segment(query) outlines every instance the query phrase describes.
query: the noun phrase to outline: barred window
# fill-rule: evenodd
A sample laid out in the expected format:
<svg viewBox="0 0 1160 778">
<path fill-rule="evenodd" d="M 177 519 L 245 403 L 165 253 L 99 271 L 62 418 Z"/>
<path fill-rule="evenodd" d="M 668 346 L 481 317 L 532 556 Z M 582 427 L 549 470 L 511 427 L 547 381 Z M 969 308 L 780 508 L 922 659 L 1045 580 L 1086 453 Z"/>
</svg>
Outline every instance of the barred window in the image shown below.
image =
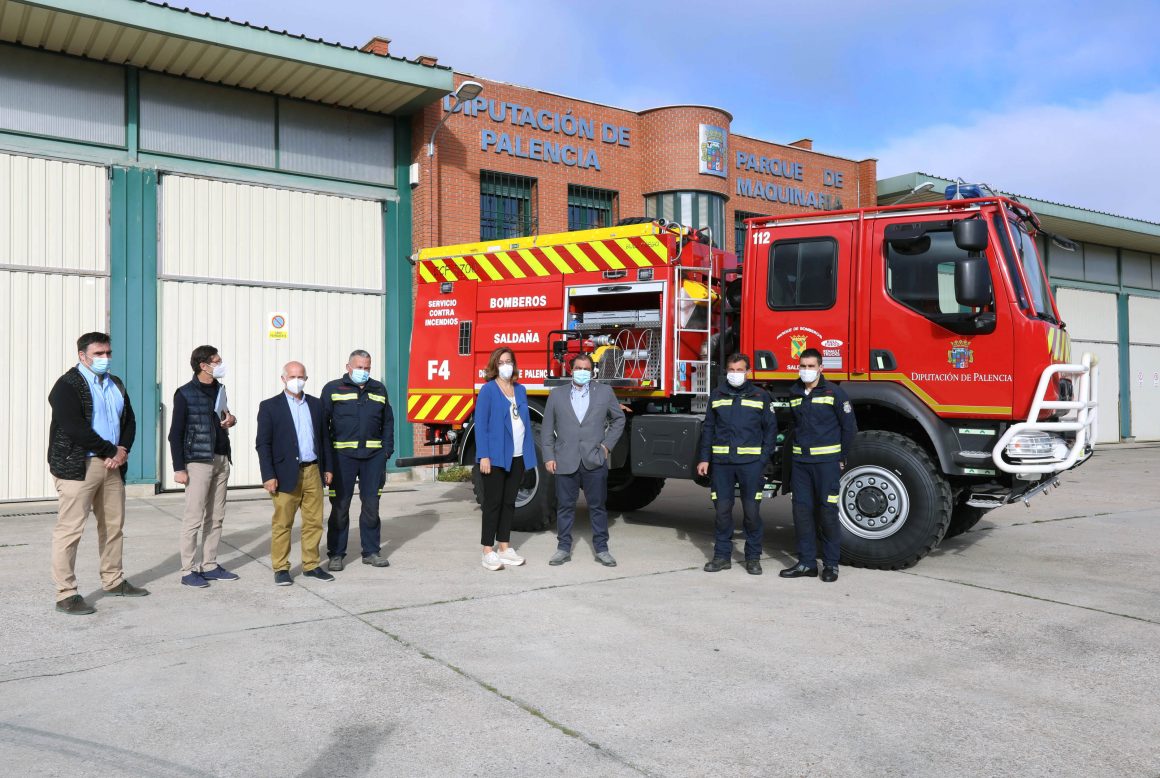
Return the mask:
<svg viewBox="0 0 1160 778">
<path fill-rule="evenodd" d="M 536 179 L 495 172 L 481 171 L 480 187 L 480 236 L 482 240 L 516 237 L 533 234 L 537 231 L 534 194 Z"/>
<path fill-rule="evenodd" d="M 735 252 L 739 261 L 743 259 L 746 245 L 746 229 L 745 220 L 747 219 L 760 217 L 765 215 L 759 213 L 740 211 L 735 211 L 734 228 L 735 226 Z"/>
<path fill-rule="evenodd" d="M 575 185 L 568 185 L 568 230 L 581 230 L 613 226 L 618 221 L 618 194 L 614 191 Z"/>
</svg>

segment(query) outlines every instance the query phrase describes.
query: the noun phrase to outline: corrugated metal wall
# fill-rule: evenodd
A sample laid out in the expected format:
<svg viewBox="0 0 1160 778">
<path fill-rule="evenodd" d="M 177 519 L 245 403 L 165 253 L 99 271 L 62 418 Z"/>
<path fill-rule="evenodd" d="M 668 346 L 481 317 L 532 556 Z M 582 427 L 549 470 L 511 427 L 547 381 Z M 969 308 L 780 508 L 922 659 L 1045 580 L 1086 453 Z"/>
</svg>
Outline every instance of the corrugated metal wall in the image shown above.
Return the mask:
<svg viewBox="0 0 1160 778">
<path fill-rule="evenodd" d="M 166 176 L 162 179 L 160 272 L 165 276 L 246 281 L 351 290 L 384 291 L 382 206 L 380 202 L 180 176 Z"/>
<path fill-rule="evenodd" d="M 1119 383 L 1119 350 L 1117 336 L 1117 304 L 1115 295 L 1067 288 L 1060 288 L 1056 296 L 1059 307 L 1068 325 L 1073 358 L 1078 360 L 1084 351 L 1092 352 L 1098 357 L 1100 366 L 1099 395 L 1099 434 L 1097 442 L 1118 442 L 1120 438 L 1119 409 L 1120 400 Z"/>
<path fill-rule="evenodd" d="M 0 154 L 0 266 L 0 305 L 4 306 L 0 321 L 0 392 L 3 396 L 0 412 L 0 501 L 56 497 L 46 463 L 50 411 L 46 396 L 57 378 L 76 362 L 75 340 L 86 331 L 108 331 L 108 191 L 106 171 L 101 167 Z M 53 268 L 52 273 L 19 268 Z"/>
<path fill-rule="evenodd" d="M 1130 381 L 1131 385 L 1132 436 L 1138 440 L 1160 440 L 1160 299 L 1138 296 L 1129 296 Z"/>
<path fill-rule="evenodd" d="M 192 377 L 189 356 L 194 347 L 207 343 L 218 347 L 230 369 L 225 382 L 238 423 L 231 435 L 235 462 L 230 486 L 258 486 L 261 480 L 254 448 L 258 402 L 281 391 L 280 368 L 291 359 L 304 362 L 310 376 L 306 391 L 316 396 L 326 382 L 341 375 L 349 352 L 360 347 L 372 352 L 377 378 L 384 358 L 382 203 L 168 175 L 162 180 L 161 241 L 160 363 L 163 411 L 163 436 L 167 436 L 173 392 Z M 269 338 L 269 316 L 274 311 L 288 314 L 290 336 L 284 340 Z M 167 446 L 162 469 L 165 488 L 175 488 Z M 324 287 L 360 288 L 364 293 L 334 291 Z M 275 288 L 279 283 L 303 288 Z"/>
<path fill-rule="evenodd" d="M 19 132 L 119 146 L 125 143 L 125 77 L 123 68 L 7 45 L 0 45 L 0 96 L 0 128 Z"/>
<path fill-rule="evenodd" d="M 346 111 L 290 100 L 281 100 L 279 111 L 279 143 L 281 168 L 310 174 L 389 185 L 394 183 L 394 120 L 388 117 L 352 111 Z"/>
</svg>

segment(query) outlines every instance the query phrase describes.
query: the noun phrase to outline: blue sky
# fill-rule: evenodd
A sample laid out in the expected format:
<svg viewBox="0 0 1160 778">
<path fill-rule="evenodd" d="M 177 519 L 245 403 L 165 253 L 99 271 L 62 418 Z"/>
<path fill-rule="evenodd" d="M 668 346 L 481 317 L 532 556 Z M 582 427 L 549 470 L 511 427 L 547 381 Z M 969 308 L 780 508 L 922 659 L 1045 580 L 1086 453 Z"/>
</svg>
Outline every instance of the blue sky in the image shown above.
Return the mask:
<svg viewBox="0 0 1160 778">
<path fill-rule="evenodd" d="M 415 2 L 388 0 L 184 0 L 196 10 L 357 46 L 376 34 L 392 39 L 391 53 L 410 58 L 429 53 L 456 70 L 636 110 L 672 103 L 704 103 L 723 107 L 734 115 L 732 131 L 778 142 L 813 137 L 816 150 L 850 157 L 879 159 L 879 178 L 914 171 L 988 182 L 1000 190 L 1160 222 L 1160 2 L 1038 2 L 859 2 L 852 0 L 807 3 L 759 2 L 626 2 L 607 4 L 523 0 Z"/>
</svg>

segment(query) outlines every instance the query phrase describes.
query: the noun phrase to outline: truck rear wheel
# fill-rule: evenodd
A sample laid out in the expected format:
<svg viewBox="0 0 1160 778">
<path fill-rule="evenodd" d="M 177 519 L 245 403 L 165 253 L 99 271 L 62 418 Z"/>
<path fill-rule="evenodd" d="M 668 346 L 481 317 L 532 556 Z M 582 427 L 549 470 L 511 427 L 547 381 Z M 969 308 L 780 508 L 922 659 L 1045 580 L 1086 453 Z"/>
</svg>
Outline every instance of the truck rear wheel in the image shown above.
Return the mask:
<svg viewBox="0 0 1160 778">
<path fill-rule="evenodd" d="M 657 498 L 664 487 L 665 478 L 636 476 L 624 468 L 609 472 L 606 506 L 609 511 L 625 512 L 643 509 Z"/>
<path fill-rule="evenodd" d="M 848 467 L 841 480 L 839 519 L 842 527 L 842 561 L 854 566 L 878 569 L 901 569 L 913 565 L 939 544 L 951 520 L 952 494 L 949 484 L 925 450 L 904 435 L 883 431 L 866 431 L 858 434 L 847 460 Z"/>
<path fill-rule="evenodd" d="M 990 509 L 973 507 L 961 502 L 955 507 L 944 539 L 954 537 L 971 530 Z"/>
<path fill-rule="evenodd" d="M 556 502 L 554 476 L 548 473 L 543 463 L 540 445 L 540 423 L 533 420 L 531 432 L 534 436 L 537 467 L 526 470 L 516 498 L 512 529 L 516 531 L 535 532 L 547 529 L 555 521 Z M 475 443 L 470 442 L 465 452 L 464 463 L 472 463 L 472 480 L 476 502 L 481 505 L 483 499 L 482 478 L 475 460 L 476 452 Z"/>
</svg>

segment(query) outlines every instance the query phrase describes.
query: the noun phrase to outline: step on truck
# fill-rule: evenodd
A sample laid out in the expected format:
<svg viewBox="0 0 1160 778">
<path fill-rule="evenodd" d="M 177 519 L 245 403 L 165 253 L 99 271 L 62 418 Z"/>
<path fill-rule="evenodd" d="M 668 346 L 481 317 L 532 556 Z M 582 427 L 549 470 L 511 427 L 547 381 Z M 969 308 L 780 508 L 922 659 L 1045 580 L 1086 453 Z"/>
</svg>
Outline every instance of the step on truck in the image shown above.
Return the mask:
<svg viewBox="0 0 1160 778">
<path fill-rule="evenodd" d="M 1027 206 L 978 187 L 955 187 L 946 201 L 749 219 L 743 260 L 714 247 L 714 235 L 661 220 L 635 219 L 607 228 L 424 249 L 415 256 L 417 287 L 407 403 L 407 421 L 424 426 L 427 451 L 399 462 L 403 466 L 453 463 L 474 466 L 472 411 L 488 357 L 500 345 L 513 349 L 529 400 L 538 449 L 539 417 L 550 388 L 568 382 L 568 363 L 579 352 L 594 356 L 595 380 L 611 385 L 626 410 L 627 430 L 611 455 L 608 506 L 613 511 L 639 510 L 657 498 L 667 478 L 698 479 L 695 470 L 704 411 L 728 355 L 738 350 L 752 356 L 752 378 L 775 398 L 781 431 L 789 429 L 788 390 L 797 376 L 798 356 L 809 347 L 821 351 L 826 378 L 841 383 L 855 409 L 859 432 L 848 457 L 840 495 L 843 564 L 888 569 L 911 566 L 948 537 L 967 531 L 990 509 L 1038 495 L 1092 455 L 1096 438 L 1097 364 L 1090 353 L 1073 360 L 1068 333 L 1050 291 L 1036 241 L 1070 242 L 1047 234 Z M 517 498 L 516 529 L 543 530 L 555 519 L 554 478 L 541 466 L 527 472 Z M 788 491 L 790 439 L 783 435 L 766 475 L 767 491 Z"/>
</svg>

